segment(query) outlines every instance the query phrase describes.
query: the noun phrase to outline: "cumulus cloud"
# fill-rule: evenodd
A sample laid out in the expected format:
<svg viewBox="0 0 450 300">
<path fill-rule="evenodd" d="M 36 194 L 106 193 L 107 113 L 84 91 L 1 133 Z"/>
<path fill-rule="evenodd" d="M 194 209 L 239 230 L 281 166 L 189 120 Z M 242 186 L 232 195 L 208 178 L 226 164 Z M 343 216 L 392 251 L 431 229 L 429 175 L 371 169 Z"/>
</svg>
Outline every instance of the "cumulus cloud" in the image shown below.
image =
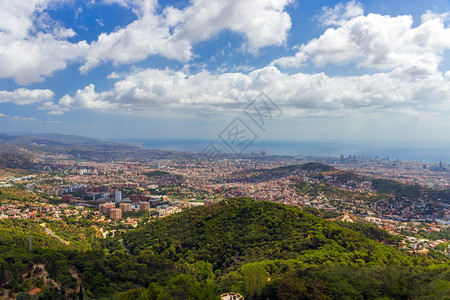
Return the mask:
<svg viewBox="0 0 450 300">
<path fill-rule="evenodd" d="M 118 105 L 109 101 L 105 100 L 95 92 L 93 83 L 81 90 L 80 88 L 73 97 L 68 95 L 62 97 L 57 104 L 50 101 L 45 102 L 40 105 L 39 109 L 44 110 L 48 110 L 48 114 L 55 115 L 61 115 L 70 110 L 80 108 L 96 110 L 101 111 L 108 111 L 112 112 L 118 110 Z"/>
<path fill-rule="evenodd" d="M 0 91 L 0 103 L 10 102 L 15 104 L 22 105 L 27 105 L 40 102 L 47 101 L 53 98 L 54 94 L 53 90 L 45 89 L 36 89 L 32 90 L 23 88 L 19 88 L 14 91 Z"/>
<path fill-rule="evenodd" d="M 306 63 L 309 57 L 308 56 L 305 52 L 299 51 L 294 56 L 282 57 L 275 60 L 270 64 L 273 65 L 277 65 L 282 67 L 291 68 L 297 68 L 306 65 Z"/>
<path fill-rule="evenodd" d="M 172 8 L 167 9 L 165 13 L 169 24 L 174 24 L 174 37 L 177 39 L 187 39 L 196 42 L 205 40 L 223 30 L 228 29 L 242 34 L 246 37 L 249 48 L 253 50 L 270 45 L 281 45 L 286 41 L 287 33 L 291 26 L 290 16 L 284 10 L 286 6 L 292 2 L 291 0 L 234 0 L 224 1 L 216 0 L 212 1 L 196 0 L 193 5 L 183 10 L 179 10 Z"/>
<path fill-rule="evenodd" d="M 56 40 L 53 35 L 40 34 L 36 37 L 25 40 L 17 40 L 7 43 L 0 32 L 0 66 L 0 78 L 14 78 L 18 84 L 27 84 L 31 82 L 38 82 L 43 81 L 45 76 L 49 76 L 58 70 L 65 69 L 68 63 L 73 60 L 80 58 L 88 47 L 85 43 L 72 44 L 66 41 Z"/>
<path fill-rule="evenodd" d="M 333 8 L 323 7 L 323 14 L 319 18 L 320 23 L 326 26 L 335 25 L 341 25 L 352 18 L 363 15 L 364 11 L 362 4 L 357 2 L 355 0 L 347 2 L 347 4 L 339 3 Z"/>
<path fill-rule="evenodd" d="M 122 0 L 108 0 L 109 3 L 114 2 L 127 7 L 133 7 L 138 17 L 134 22 L 114 32 L 101 34 L 91 46 L 84 65 L 79 69 L 83 72 L 87 72 L 102 62 L 109 61 L 116 63 L 130 63 L 140 61 L 151 55 L 158 55 L 184 62 L 188 61 L 193 56 L 192 49 L 193 44 L 206 40 L 225 30 L 230 30 L 242 34 L 246 40 L 245 48 L 253 52 L 264 46 L 281 45 L 285 42 L 291 25 L 290 16 L 283 10 L 293 0 L 207 0 L 193 0 L 192 4 L 183 9 L 179 9 L 169 6 L 164 9 L 162 14 L 158 14 L 158 3 L 154 1 L 140 1 L 134 2 Z"/>
<path fill-rule="evenodd" d="M 351 19 L 336 29 L 330 28 L 319 38 L 312 40 L 302 47 L 302 51 L 309 54 L 316 65 L 322 66 L 328 63 L 339 64 L 350 62 L 354 62 L 363 67 L 375 68 L 386 70 L 405 67 L 416 75 L 429 74 L 435 71 L 442 58 L 440 55 L 444 49 L 450 48 L 450 29 L 444 27 L 443 19 L 437 16 L 426 20 L 417 27 L 412 27 L 413 21 L 411 16 L 399 16 L 395 17 L 370 14 Z"/>
<path fill-rule="evenodd" d="M 187 61 L 191 56 L 191 48 L 189 43 L 175 43 L 170 38 L 171 36 L 168 27 L 164 26 L 163 19 L 159 16 L 153 13 L 148 13 L 127 26 L 111 33 L 104 33 L 100 34 L 97 40 L 91 44 L 86 57 L 86 61 L 80 69 L 83 73 L 87 72 L 102 62 L 109 61 L 116 63 L 131 63 L 140 61 L 151 55 L 159 54 L 168 58 L 183 61 Z"/>
<path fill-rule="evenodd" d="M 74 109 L 91 109 L 99 111 L 144 114 L 158 114 L 162 112 L 169 114 L 183 113 L 188 114 L 227 112 L 235 112 L 240 110 L 263 90 L 290 114 L 295 115 L 306 110 L 343 111 L 350 109 L 374 108 L 387 110 L 409 106 L 419 110 L 432 109 L 433 105 L 450 104 L 450 78 L 440 74 L 425 77 L 409 78 L 399 77 L 392 73 L 386 73 L 349 77 L 330 77 L 323 73 L 311 74 L 298 73 L 292 74 L 283 73 L 274 66 L 270 66 L 255 70 L 247 74 L 236 73 L 213 74 L 206 71 L 195 74 L 189 74 L 179 71 L 150 69 L 131 74 L 124 79 L 117 82 L 111 90 L 97 93 L 93 84 L 77 91 L 74 96 L 66 95 L 50 108 L 53 114 Z"/>
<path fill-rule="evenodd" d="M 89 45 L 85 40 L 75 43 L 68 41 L 77 34 L 73 29 L 65 27 L 57 21 L 51 18 L 47 12 L 61 3 L 56 0 L 5 0 L 0 2 L 0 74 L 0 78 L 12 78 L 20 84 L 42 81 L 56 71 L 65 69 L 69 63 L 76 61 L 84 62 L 80 69 L 84 74 L 103 62 L 112 62 L 116 64 L 127 64 L 141 61 L 152 55 L 160 55 L 167 58 L 187 63 L 194 56 L 192 49 L 194 44 L 211 38 L 225 30 L 230 30 L 243 35 L 245 39 L 244 48 L 255 53 L 261 47 L 273 45 L 282 45 L 286 40 L 291 24 L 290 17 L 284 8 L 294 0 L 193 0 L 187 7 L 180 9 L 169 6 L 161 8 L 157 0 L 103 0 L 103 4 L 117 4 L 136 13 L 136 20 L 126 26 L 109 33 L 101 33 L 96 40 Z"/>
<path fill-rule="evenodd" d="M 320 67 L 330 63 L 340 65 L 348 63 L 356 63 L 357 67 L 374 68 L 381 70 L 394 70 L 398 76 L 417 76 L 435 73 L 442 58 L 443 51 L 450 48 L 450 28 L 444 26 L 446 15 L 440 15 L 427 12 L 423 17 L 419 26 L 413 27 L 413 17 L 405 15 L 393 17 L 386 15 L 374 14 L 360 15 L 360 6 L 354 2 L 350 2 L 345 5 L 340 4 L 333 9 L 327 11 L 321 19 L 324 24 L 337 26 L 328 29 L 319 37 L 299 47 L 299 51 L 295 56 L 280 58 L 272 63 L 285 67 L 296 67 L 305 61 L 305 57 L 309 57 L 315 65 Z"/>
<path fill-rule="evenodd" d="M 68 42 L 67 38 L 74 36 L 75 32 L 71 29 L 64 28 L 57 22 L 50 19 L 44 10 L 58 1 L 54 0 L 26 0 L 22 1 L 8 0 L 0 1 L 0 78 L 14 78 L 17 83 L 22 84 L 44 80 L 44 76 L 50 76 L 56 70 L 64 69 L 69 62 L 78 59 L 84 55 L 88 47 L 87 42 L 72 43 Z"/>
</svg>

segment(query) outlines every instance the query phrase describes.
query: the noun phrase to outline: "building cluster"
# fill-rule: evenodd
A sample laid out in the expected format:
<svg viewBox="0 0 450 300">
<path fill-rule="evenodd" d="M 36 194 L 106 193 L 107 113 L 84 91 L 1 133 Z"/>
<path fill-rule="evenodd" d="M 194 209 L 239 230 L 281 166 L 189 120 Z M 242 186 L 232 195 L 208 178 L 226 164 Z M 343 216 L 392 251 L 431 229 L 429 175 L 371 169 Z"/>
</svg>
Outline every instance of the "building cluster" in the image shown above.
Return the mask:
<svg viewBox="0 0 450 300">
<path fill-rule="evenodd" d="M 162 204 L 159 198 L 142 197 L 138 197 L 134 198 L 135 201 L 119 202 L 121 203 L 110 202 L 102 203 L 98 205 L 99 212 L 103 214 L 113 221 L 118 220 L 122 218 L 122 214 L 127 212 L 134 211 L 155 211 L 158 217 L 165 217 L 175 213 L 181 212 L 183 208 L 189 208 L 193 205 L 181 201 L 173 204 L 174 205 Z"/>
<path fill-rule="evenodd" d="M 98 205 L 98 210 L 99 208 L 100 213 L 102 213 L 109 216 L 109 218 L 113 221 L 118 220 L 122 218 L 122 212 L 123 212 L 121 208 L 116 208 L 116 204 L 113 202 L 109 202 L 107 203 L 103 203 Z"/>
<path fill-rule="evenodd" d="M 428 234 L 433 233 L 438 233 L 449 228 L 450 225 L 437 224 L 433 222 L 429 223 L 423 222 L 403 222 L 384 218 L 372 217 L 365 217 L 365 220 L 374 224 L 378 227 L 387 231 L 391 234 L 403 237 L 403 248 L 412 252 L 425 253 L 442 243 L 445 244 L 450 244 L 450 239 L 445 238 L 432 240 L 423 238 L 416 238 L 422 233 Z M 450 257 L 450 245 L 443 252 Z"/>
<path fill-rule="evenodd" d="M 46 203 L 37 203 L 39 204 L 28 206 L 30 205 L 16 204 L 7 203 L 0 206 L 0 219 L 21 219 L 38 220 L 42 218 L 58 220 L 63 216 L 80 218 L 82 217 L 86 217 L 88 212 L 85 208 L 80 206 L 74 207 L 70 207 L 68 204 L 64 203 L 58 205 L 54 205 Z"/>
</svg>

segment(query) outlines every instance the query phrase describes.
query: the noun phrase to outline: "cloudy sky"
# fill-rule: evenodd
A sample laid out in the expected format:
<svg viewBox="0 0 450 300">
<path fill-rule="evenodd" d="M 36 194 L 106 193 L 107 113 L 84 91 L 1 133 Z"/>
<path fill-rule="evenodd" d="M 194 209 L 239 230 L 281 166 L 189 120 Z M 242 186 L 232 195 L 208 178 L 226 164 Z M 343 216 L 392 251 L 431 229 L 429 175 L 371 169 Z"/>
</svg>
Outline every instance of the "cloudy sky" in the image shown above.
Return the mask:
<svg viewBox="0 0 450 300">
<path fill-rule="evenodd" d="M 406 141 L 429 143 L 450 143 L 450 0 L 422 0 L 400 1 L 385 0 L 344 2 L 316 0 L 179 0 L 172 1 L 139 0 L 1 0 L 0 5 L 0 132 L 54 132 L 108 138 L 182 138 L 215 139 L 237 115 L 246 123 L 244 108 L 263 91 L 282 111 L 261 131 L 255 132 L 262 138 L 272 140 Z"/>
</svg>

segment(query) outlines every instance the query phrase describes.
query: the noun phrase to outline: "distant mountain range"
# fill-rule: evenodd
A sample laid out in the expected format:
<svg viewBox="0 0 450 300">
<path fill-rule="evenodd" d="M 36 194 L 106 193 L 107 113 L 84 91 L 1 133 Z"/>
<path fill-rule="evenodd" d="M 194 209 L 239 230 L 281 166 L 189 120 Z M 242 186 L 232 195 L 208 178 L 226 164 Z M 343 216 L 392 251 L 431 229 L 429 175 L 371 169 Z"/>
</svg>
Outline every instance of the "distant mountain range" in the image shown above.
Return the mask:
<svg viewBox="0 0 450 300">
<path fill-rule="evenodd" d="M 74 135 L 48 134 L 35 134 L 17 135 L 1 134 L 0 132 L 0 149 L 4 148 L 8 149 L 16 147 L 20 147 L 31 150 L 37 149 L 47 151 L 64 152 L 77 150 L 92 149 L 106 149 L 115 147 L 136 148 L 138 145 L 127 143 L 112 142 Z"/>
<path fill-rule="evenodd" d="M 117 142 L 113 142 L 72 135 L 50 134 L 28 134 L 20 135 L 0 134 L 0 152 L 25 154 L 36 153 L 63 154 L 67 154 L 96 160 L 103 158 L 107 159 L 114 157 L 114 153 L 118 153 L 123 154 L 124 152 L 137 151 L 140 149 L 137 144 Z"/>
<path fill-rule="evenodd" d="M 136 161 L 160 158 L 166 158 L 173 157 L 173 155 L 191 157 L 197 154 L 178 151 L 174 151 L 151 149 L 144 149 L 138 143 L 127 142 L 109 141 L 73 135 L 65 135 L 49 133 L 45 134 L 26 134 L 20 135 L 0 133 L 0 152 L 30 155 L 33 154 L 65 154 L 74 156 L 74 158 L 79 158 L 98 161 L 125 160 L 131 159 Z"/>
</svg>

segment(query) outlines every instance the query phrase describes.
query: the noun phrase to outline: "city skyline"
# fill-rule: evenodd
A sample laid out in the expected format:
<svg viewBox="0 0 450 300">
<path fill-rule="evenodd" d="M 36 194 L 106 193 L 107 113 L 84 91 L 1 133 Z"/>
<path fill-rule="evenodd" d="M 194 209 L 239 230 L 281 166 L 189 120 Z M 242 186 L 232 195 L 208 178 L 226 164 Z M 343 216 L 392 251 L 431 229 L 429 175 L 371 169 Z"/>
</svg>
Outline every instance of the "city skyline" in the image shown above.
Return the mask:
<svg viewBox="0 0 450 300">
<path fill-rule="evenodd" d="M 449 62 L 450 30 L 449 25 L 450 1 L 410 1 L 407 6 L 389 1 L 207 1 L 133 1 L 129 0 L 67 1 L 36 0 L 32 1 L 3 1 L 0 5 L 0 128 L 10 132 L 53 132 L 103 138 L 170 138 L 215 139 L 237 116 L 241 116 L 249 103 L 263 92 L 279 106 L 283 113 L 281 117 L 273 119 L 264 131 L 256 132 L 261 139 L 270 140 L 365 141 L 389 143 L 393 141 L 423 143 L 442 146 L 449 144 L 450 80 Z"/>
</svg>

